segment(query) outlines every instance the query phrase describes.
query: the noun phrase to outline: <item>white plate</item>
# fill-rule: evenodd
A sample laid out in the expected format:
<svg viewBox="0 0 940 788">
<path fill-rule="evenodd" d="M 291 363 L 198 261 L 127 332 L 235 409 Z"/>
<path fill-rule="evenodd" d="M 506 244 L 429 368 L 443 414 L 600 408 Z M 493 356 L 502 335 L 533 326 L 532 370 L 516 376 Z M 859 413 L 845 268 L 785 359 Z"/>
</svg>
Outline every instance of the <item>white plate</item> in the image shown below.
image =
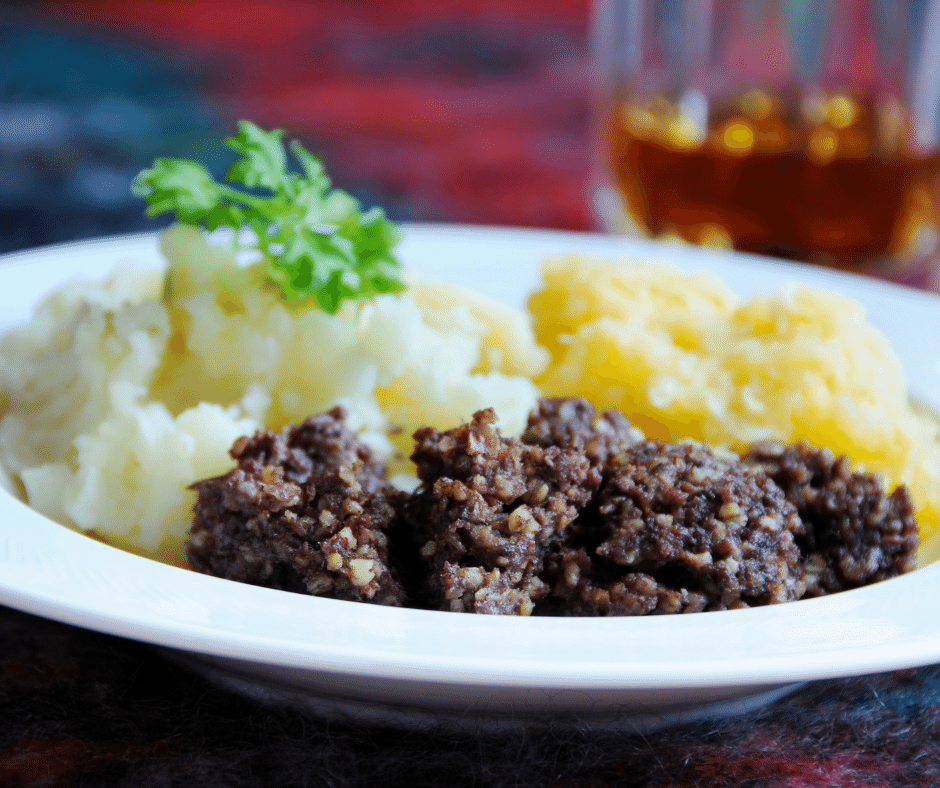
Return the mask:
<svg viewBox="0 0 940 788">
<path fill-rule="evenodd" d="M 829 597 L 770 607 L 669 617 L 593 619 L 493 617 L 391 608 L 314 598 L 243 585 L 170 567 L 111 548 L 47 520 L 0 490 L 0 602 L 42 616 L 154 644 L 221 681 L 264 697 L 299 700 L 315 709 L 395 722 L 454 720 L 470 724 L 554 718 L 604 725 L 648 725 L 762 702 L 796 682 L 917 666 L 940 661 L 940 564 L 932 564 L 898 579 Z M 940 299 L 932 295 L 827 271 L 680 246 L 667 246 L 587 234 L 460 227 L 409 226 L 400 252 L 407 265 L 439 278 L 469 282 L 492 294 L 518 303 L 537 282 L 537 265 L 545 255 L 575 251 L 613 257 L 669 259 L 681 267 L 711 269 L 742 294 L 775 290 L 795 279 L 841 291 L 864 302 L 872 320 L 887 334 L 905 364 L 913 397 L 940 411 Z M 148 235 L 61 246 L 8 256 L 0 267 L 0 331 L 26 319 L 38 297 L 72 275 L 103 276 L 118 262 L 136 258 L 146 265 L 159 265 L 154 238 Z"/>
</svg>

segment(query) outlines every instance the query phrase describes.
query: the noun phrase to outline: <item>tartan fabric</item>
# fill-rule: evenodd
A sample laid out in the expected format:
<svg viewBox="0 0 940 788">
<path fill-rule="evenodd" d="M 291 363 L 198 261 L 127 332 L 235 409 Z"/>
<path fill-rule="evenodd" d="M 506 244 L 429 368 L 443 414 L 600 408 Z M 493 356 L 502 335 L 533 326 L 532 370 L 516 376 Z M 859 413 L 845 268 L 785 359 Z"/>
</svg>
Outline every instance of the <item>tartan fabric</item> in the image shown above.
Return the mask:
<svg viewBox="0 0 940 788">
<path fill-rule="evenodd" d="M 809 684 L 768 707 L 719 721 L 632 736 L 548 727 L 500 734 L 456 732 L 445 729 L 414 732 L 317 719 L 234 696 L 165 661 L 147 646 L 0 609 L 0 785 L 161 787 L 326 786 L 330 788 L 446 786 L 551 786 L 555 788 L 859 788 L 863 786 L 930 787 L 940 783 L 940 666 Z"/>
</svg>

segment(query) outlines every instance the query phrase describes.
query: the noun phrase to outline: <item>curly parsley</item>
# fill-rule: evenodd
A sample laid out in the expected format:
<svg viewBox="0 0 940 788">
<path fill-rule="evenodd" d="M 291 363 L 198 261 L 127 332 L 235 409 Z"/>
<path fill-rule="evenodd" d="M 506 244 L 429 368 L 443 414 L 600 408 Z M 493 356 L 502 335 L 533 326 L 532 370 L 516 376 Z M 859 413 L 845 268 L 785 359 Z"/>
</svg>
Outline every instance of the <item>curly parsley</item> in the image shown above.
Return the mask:
<svg viewBox="0 0 940 788">
<path fill-rule="evenodd" d="M 323 309 L 334 314 L 343 300 L 403 290 L 399 263 L 393 251 L 400 238 L 398 230 L 379 207 L 364 212 L 360 203 L 346 192 L 332 188 L 321 162 L 295 141 L 288 147 L 303 173 L 288 172 L 288 153 L 282 142 L 283 130 L 265 131 L 245 119 L 238 124 L 238 134 L 225 140 L 227 146 L 241 155 L 226 174 L 226 183 L 218 183 L 203 165 L 186 159 L 157 158 L 151 168 L 140 172 L 133 182 L 134 193 L 148 201 L 148 215 L 174 214 L 177 221 L 213 231 L 221 227 L 232 227 L 239 247 L 259 250 L 270 266 L 270 276 L 279 283 L 288 302 L 314 298 Z"/>
</svg>

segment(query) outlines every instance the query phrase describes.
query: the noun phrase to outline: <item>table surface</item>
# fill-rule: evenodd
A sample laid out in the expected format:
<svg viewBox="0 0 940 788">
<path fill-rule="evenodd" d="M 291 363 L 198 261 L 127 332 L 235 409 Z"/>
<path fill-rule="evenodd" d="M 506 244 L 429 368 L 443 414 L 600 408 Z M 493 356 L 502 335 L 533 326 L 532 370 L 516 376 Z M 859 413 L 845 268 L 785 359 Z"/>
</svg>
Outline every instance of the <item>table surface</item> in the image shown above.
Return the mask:
<svg viewBox="0 0 940 788">
<path fill-rule="evenodd" d="M 0 785 L 59 786 L 330 786 L 554 786 L 558 788 L 602 788 L 612 786 L 688 788 L 761 787 L 937 786 L 940 782 L 940 667 L 807 684 L 776 704 L 725 720 L 637 735 L 545 728 L 495 734 L 440 730 L 405 731 L 310 717 L 295 711 L 260 704 L 215 687 L 160 657 L 146 645 L 0 609 Z"/>
<path fill-rule="evenodd" d="M 396 220 L 438 220 L 587 229 L 592 223 L 588 194 L 587 0 L 469 0 L 459 3 L 399 0 L 382 4 L 301 4 L 282 1 L 228 3 L 224 15 L 212 3 L 112 2 L 103 1 L 0 5 L 0 57 L 8 79 L 0 81 L 0 107 L 32 121 L 33 137 L 0 136 L 0 166 L 16 178 L 0 178 L 0 250 L 141 229 L 146 221 L 125 187 L 134 173 L 158 154 L 182 155 L 197 149 L 218 169 L 226 164 L 218 140 L 239 116 L 289 128 L 325 157 L 338 183 L 369 203 L 381 203 Z M 0 607 L 0 785 L 59 786 L 553 786 L 557 788 L 779 786 L 934 786 L 940 784 L 940 667 L 808 684 L 774 705 L 731 719 L 634 736 L 545 728 L 500 735 L 386 729 L 313 718 L 232 695 L 169 663 L 144 645 L 67 626 Z"/>
</svg>

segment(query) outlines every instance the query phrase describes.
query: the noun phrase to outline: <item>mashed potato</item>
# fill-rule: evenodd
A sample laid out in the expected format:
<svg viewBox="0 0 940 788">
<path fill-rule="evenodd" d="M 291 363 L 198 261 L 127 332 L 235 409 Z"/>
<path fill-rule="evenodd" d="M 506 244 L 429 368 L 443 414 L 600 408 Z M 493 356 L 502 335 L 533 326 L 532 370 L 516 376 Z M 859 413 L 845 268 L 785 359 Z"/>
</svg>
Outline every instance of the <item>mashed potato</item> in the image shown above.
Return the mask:
<svg viewBox="0 0 940 788">
<path fill-rule="evenodd" d="M 866 321 L 860 304 L 829 292 L 802 288 L 741 303 L 722 284 L 703 274 L 692 275 L 661 265 L 618 265 L 571 256 L 545 265 L 543 288 L 529 299 L 537 338 L 552 352 L 552 364 L 537 381 L 546 394 L 578 394 L 604 407 L 618 407 L 650 436 L 671 440 L 688 437 L 740 449 L 751 441 L 767 438 L 795 441 L 801 439 L 851 457 L 857 468 L 882 473 L 891 484 L 907 483 L 916 502 L 924 536 L 929 536 L 940 521 L 940 453 L 936 422 L 914 412 L 908 399 L 901 365 L 884 337 Z"/>
<path fill-rule="evenodd" d="M 350 425 L 398 470 L 404 470 L 410 434 L 425 422 L 444 429 L 466 420 L 479 408 L 495 406 L 507 433 L 520 433 L 539 393 L 529 377 L 542 371 L 548 354 L 536 345 L 528 321 L 477 297 L 463 299 L 459 293 L 417 285 L 399 296 L 382 296 L 363 302 L 347 302 L 336 316 L 307 305 L 287 305 L 268 287 L 261 267 L 239 265 L 229 247 L 210 245 L 198 231 L 180 226 L 167 231 L 160 244 L 169 266 L 166 274 L 120 272 L 103 285 L 72 285 L 55 292 L 39 307 L 30 323 L 0 339 L 0 388 L 8 399 L 0 426 L 0 463 L 23 484 L 28 503 L 51 518 L 80 529 L 92 529 L 108 541 L 145 555 L 180 564 L 195 495 L 185 488 L 195 480 L 225 472 L 233 464 L 227 452 L 235 438 L 265 426 L 278 427 L 341 403 L 350 411 Z M 514 320 L 511 346 L 507 346 L 501 325 Z"/>
</svg>

